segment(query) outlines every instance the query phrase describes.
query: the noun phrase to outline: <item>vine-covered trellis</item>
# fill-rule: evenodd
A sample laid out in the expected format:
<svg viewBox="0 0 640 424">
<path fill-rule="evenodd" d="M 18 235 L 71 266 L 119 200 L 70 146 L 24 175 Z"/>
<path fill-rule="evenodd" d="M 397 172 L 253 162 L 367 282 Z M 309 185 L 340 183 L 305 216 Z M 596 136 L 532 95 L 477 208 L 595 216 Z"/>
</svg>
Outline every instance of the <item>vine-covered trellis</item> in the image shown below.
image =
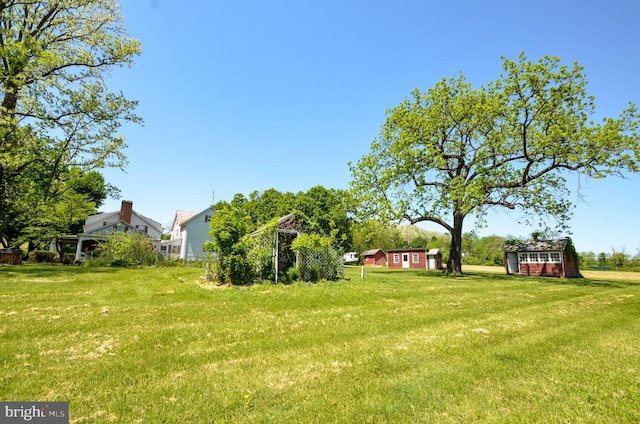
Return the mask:
<svg viewBox="0 0 640 424">
<path fill-rule="evenodd" d="M 342 257 L 336 250 L 332 248 L 329 239 L 317 235 L 305 236 L 298 241 L 306 240 L 297 247 L 291 248 L 296 244 L 296 240 L 303 232 L 303 220 L 297 213 L 291 213 L 256 231 L 252 235 L 256 241 L 255 248 L 261 252 L 258 256 L 263 259 L 258 261 L 258 273 L 265 278 L 267 274 L 271 275 L 276 284 L 280 274 L 295 266 L 299 269 L 299 278 L 305 281 L 317 281 L 321 279 L 334 280 L 345 277 Z"/>
<path fill-rule="evenodd" d="M 257 248 L 265 252 L 265 257 L 270 256 L 270 264 L 273 268 L 274 282 L 277 283 L 279 274 L 291 267 L 296 266 L 297 262 L 297 255 L 291 248 L 292 243 L 302 232 L 302 220 L 297 214 L 293 213 L 280 218 L 275 222 L 259 229 L 252 234 L 256 240 Z M 263 268 L 268 264 L 262 264 Z"/>
<path fill-rule="evenodd" d="M 317 281 L 321 279 L 330 280 L 336 280 L 344 278 L 344 266 L 342 256 L 332 248 L 321 250 L 301 249 L 298 253 L 298 267 L 300 274 L 300 278 L 305 281 Z"/>
</svg>

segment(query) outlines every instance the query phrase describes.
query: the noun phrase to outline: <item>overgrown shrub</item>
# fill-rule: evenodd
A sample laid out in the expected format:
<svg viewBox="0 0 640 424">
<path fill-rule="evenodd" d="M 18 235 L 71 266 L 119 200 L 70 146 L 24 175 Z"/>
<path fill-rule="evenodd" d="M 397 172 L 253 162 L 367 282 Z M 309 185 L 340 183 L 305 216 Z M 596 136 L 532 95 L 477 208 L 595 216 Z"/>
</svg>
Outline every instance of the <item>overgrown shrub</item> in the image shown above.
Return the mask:
<svg viewBox="0 0 640 424">
<path fill-rule="evenodd" d="M 63 253 L 62 259 L 62 263 L 68 265 L 73 264 L 75 261 L 75 253 Z"/>
<path fill-rule="evenodd" d="M 152 242 L 142 234 L 133 232 L 123 233 L 118 232 L 107 238 L 105 242 L 101 243 L 96 250 L 97 261 L 103 265 L 117 267 L 125 267 L 141 265 L 146 266 L 156 264 L 161 258 Z"/>
<path fill-rule="evenodd" d="M 36 250 L 38 251 L 34 251 L 30 252 L 28 256 L 30 261 L 37 262 L 55 262 L 57 254 L 55 253 L 56 252 Z"/>
<path fill-rule="evenodd" d="M 300 277 L 299 271 L 297 267 L 292 267 L 287 269 L 286 274 L 286 281 L 290 283 L 297 281 Z"/>
<path fill-rule="evenodd" d="M 250 226 L 250 219 L 239 211 L 227 204 L 221 203 L 216 205 L 216 213 L 210 222 L 210 230 L 213 240 L 205 244 L 205 249 L 218 257 L 215 273 L 221 283 L 228 283 L 236 285 L 244 285 L 251 284 L 254 280 L 256 272 L 256 261 L 249 255 L 253 246 L 253 240 L 248 234 Z"/>
<path fill-rule="evenodd" d="M 271 246 L 256 246 L 249 252 L 250 261 L 255 264 L 255 274 L 256 279 L 266 281 L 271 281 L 274 279 L 275 271 L 274 260 Z"/>
</svg>

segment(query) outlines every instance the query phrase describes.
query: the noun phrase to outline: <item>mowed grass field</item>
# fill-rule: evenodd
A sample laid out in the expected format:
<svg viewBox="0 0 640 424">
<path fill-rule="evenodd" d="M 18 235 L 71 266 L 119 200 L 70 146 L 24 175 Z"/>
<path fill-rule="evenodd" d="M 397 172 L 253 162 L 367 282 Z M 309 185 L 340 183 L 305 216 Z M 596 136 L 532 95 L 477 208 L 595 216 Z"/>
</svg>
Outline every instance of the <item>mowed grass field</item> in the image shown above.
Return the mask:
<svg viewBox="0 0 640 424">
<path fill-rule="evenodd" d="M 327 283 L 214 288 L 201 286 L 202 268 L 98 269 L 34 265 L 0 266 L 0 401 L 69 401 L 71 423 L 539 423 L 640 423 L 640 277 L 601 274 L 582 279 L 528 278 L 506 276 L 502 270 L 468 268 L 465 276 L 457 277 L 423 271 L 394 271 L 368 268 L 362 281 L 359 268 L 347 268 L 345 281 Z"/>
</svg>

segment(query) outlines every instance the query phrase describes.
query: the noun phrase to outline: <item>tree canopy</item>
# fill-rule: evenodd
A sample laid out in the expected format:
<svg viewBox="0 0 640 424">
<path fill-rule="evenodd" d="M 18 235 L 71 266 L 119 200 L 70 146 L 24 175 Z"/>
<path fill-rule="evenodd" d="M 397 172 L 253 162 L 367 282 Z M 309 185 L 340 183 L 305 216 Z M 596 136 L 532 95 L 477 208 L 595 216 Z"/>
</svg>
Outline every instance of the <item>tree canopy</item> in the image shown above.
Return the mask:
<svg viewBox="0 0 640 424">
<path fill-rule="evenodd" d="M 140 123 L 141 119 L 133 113 L 136 103 L 108 89 L 104 76 L 114 68 L 132 64 L 134 57 L 140 53 L 140 43 L 127 35 L 116 0 L 59 0 L 55 1 L 9 0 L 0 2 L 0 244 L 14 242 L 19 232 L 19 223 L 25 215 L 45 206 L 50 207 L 75 184 L 69 178 L 81 177 L 90 171 L 109 166 L 121 167 L 126 164 L 124 139 L 117 131 L 124 122 Z"/>
<path fill-rule="evenodd" d="M 638 136 L 638 111 L 633 103 L 616 118 L 605 118 L 597 124 L 591 120 L 595 112 L 595 99 L 586 92 L 587 81 L 580 65 L 565 66 L 557 57 L 545 56 L 536 61 L 529 60 L 523 53 L 514 61 L 503 57 L 503 72 L 497 80 L 476 89 L 461 75 L 440 81 L 425 92 L 414 90 L 411 97 L 387 112 L 387 118 L 379 135 L 371 145 L 371 151 L 354 164 L 350 164 L 352 176 L 351 186 L 362 216 L 377 216 L 387 220 L 405 220 L 413 224 L 425 221 L 439 224 L 452 235 L 447 272 L 461 273 L 462 233 L 464 220 L 472 214 L 480 224 L 490 208 L 521 209 L 526 223 L 537 222 L 544 227 L 567 228 L 573 205 L 569 200 L 566 176 L 572 172 L 595 178 L 639 172 L 640 142 Z"/>
<path fill-rule="evenodd" d="M 251 217 L 255 229 L 268 223 L 275 218 L 279 218 L 295 211 L 305 217 L 306 232 L 317 233 L 332 238 L 335 247 L 342 251 L 351 244 L 351 214 L 352 206 L 350 193 L 344 190 L 330 189 L 320 186 L 315 186 L 304 192 L 299 192 L 295 194 L 290 192 L 280 192 L 272 188 L 261 192 L 255 191 L 251 193 L 248 198 L 241 194 L 237 194 L 231 202 L 232 206 L 239 208 Z"/>
</svg>

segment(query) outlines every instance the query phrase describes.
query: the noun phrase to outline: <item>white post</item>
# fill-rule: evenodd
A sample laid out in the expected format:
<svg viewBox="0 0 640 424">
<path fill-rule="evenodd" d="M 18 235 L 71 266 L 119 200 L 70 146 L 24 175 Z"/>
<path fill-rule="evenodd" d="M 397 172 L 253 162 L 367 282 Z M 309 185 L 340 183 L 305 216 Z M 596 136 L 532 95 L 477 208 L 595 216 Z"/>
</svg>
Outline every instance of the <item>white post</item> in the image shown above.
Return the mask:
<svg viewBox="0 0 640 424">
<path fill-rule="evenodd" d="M 278 282 L 278 276 L 279 250 L 278 240 L 279 238 L 279 233 L 276 229 L 275 236 L 276 240 L 275 241 L 275 284 L 279 283 Z"/>
<path fill-rule="evenodd" d="M 361 267 L 361 279 L 364 279 L 365 271 L 364 265 L 362 266 Z"/>
</svg>

